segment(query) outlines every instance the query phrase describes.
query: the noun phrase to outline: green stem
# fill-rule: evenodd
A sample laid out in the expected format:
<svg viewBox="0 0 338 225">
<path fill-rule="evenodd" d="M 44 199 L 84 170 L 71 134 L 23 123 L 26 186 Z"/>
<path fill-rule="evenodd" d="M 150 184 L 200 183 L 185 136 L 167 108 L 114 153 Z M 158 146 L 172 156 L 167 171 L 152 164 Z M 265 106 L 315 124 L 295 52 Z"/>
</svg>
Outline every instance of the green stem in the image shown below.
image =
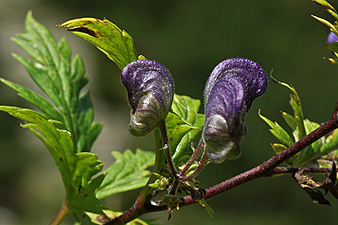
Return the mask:
<svg viewBox="0 0 338 225">
<path fill-rule="evenodd" d="M 156 178 L 157 179 L 154 173 L 159 173 L 160 169 L 161 171 L 161 167 L 162 155 L 160 149 L 162 148 L 163 144 L 161 137 L 161 135 L 158 129 L 156 129 L 155 132 L 156 151 L 155 162 L 153 172 L 144 188 L 142 190 L 137 199 L 135 203 L 135 205 L 140 205 L 138 206 L 144 205 L 147 200 L 147 197 L 151 189 L 148 185 L 149 184 L 155 182 Z"/>
<path fill-rule="evenodd" d="M 169 167 L 171 173 L 174 177 L 176 180 L 178 173 L 176 169 L 172 160 L 171 154 L 169 146 L 169 142 L 167 133 L 166 129 L 166 125 L 164 120 L 162 120 L 159 124 L 159 128 L 162 136 L 163 144 L 164 144 L 162 149 L 163 149 L 165 154 L 167 163 Z"/>
<path fill-rule="evenodd" d="M 71 212 L 68 207 L 67 202 L 68 204 L 68 200 L 67 197 L 66 197 L 62 205 L 62 206 L 57 215 L 54 219 L 50 224 L 51 225 L 59 225 L 66 215 Z"/>
</svg>

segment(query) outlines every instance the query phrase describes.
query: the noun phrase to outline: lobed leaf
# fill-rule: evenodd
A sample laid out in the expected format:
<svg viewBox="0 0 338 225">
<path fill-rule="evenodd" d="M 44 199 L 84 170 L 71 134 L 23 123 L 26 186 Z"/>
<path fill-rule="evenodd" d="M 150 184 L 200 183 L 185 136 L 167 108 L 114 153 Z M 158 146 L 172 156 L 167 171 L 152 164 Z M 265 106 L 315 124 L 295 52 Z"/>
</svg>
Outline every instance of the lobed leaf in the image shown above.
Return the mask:
<svg viewBox="0 0 338 225">
<path fill-rule="evenodd" d="M 154 164 L 155 158 L 155 153 L 139 149 L 138 148 L 134 154 L 131 150 L 126 150 L 123 154 L 113 150 L 112 155 L 116 158 L 116 162 L 110 166 L 107 170 L 108 173 L 97 192 L 97 198 L 102 199 L 108 196 L 118 193 L 124 192 L 135 189 L 145 186 L 151 174 L 146 168 Z"/>
<path fill-rule="evenodd" d="M 32 59 L 27 58 L 14 54 L 13 55 L 26 69 L 33 80 L 49 98 L 53 102 L 51 103 L 36 93 L 20 85 L 1 79 L 1 81 L 18 92 L 25 99 L 33 104 L 41 111 L 46 114 L 47 118 L 60 121 L 62 123 L 57 125 L 61 129 L 67 130 L 71 133 L 76 145 L 75 151 L 80 152 L 89 152 L 94 141 L 101 130 L 102 124 L 97 123 L 93 123 L 94 113 L 90 98 L 88 92 L 80 96 L 80 92 L 88 82 L 88 78 L 86 77 L 83 62 L 79 56 L 75 56 L 74 60 L 71 62 L 71 50 L 69 45 L 65 39 L 61 39 L 58 43 L 54 38 L 48 29 L 34 19 L 30 11 L 26 17 L 25 26 L 26 32 L 18 34 L 18 38 L 13 38 L 13 41 L 26 51 Z"/>
<path fill-rule="evenodd" d="M 0 106 L 0 110 L 6 112 L 11 115 L 28 123 L 22 126 L 22 127 L 30 129 L 46 146 L 49 150 L 60 171 L 67 194 L 67 198 L 66 205 L 77 219 L 77 220 L 86 223 L 89 219 L 84 212 L 88 211 L 103 214 L 103 213 L 99 206 L 101 204 L 95 196 L 95 192 L 101 183 L 105 175 L 104 173 L 92 180 L 91 179 L 93 176 L 102 170 L 103 165 L 101 161 L 99 161 L 97 156 L 91 153 L 76 153 L 75 155 L 73 140 L 69 131 L 57 129 L 54 124 L 55 121 L 50 120 L 45 116 L 35 111 L 28 109 L 23 109 L 18 107 L 4 106 Z"/>
</svg>

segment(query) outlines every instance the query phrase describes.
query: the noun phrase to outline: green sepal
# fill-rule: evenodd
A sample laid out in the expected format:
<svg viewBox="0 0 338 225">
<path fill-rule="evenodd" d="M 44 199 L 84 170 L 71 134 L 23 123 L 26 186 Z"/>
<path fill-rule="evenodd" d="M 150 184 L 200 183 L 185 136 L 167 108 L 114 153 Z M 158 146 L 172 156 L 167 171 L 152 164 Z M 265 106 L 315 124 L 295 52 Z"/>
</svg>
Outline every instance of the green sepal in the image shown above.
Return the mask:
<svg viewBox="0 0 338 225">
<path fill-rule="evenodd" d="M 104 18 L 103 20 L 92 18 L 82 18 L 78 19 L 70 20 L 58 26 L 59 27 L 66 27 L 68 31 L 70 31 L 79 36 L 90 42 L 94 45 L 101 51 L 118 66 L 118 68 L 122 70 L 126 65 L 138 59 L 138 58 L 132 37 L 125 31 L 123 31 L 118 27 L 114 24 L 108 20 Z M 139 58 L 142 59 L 146 57 L 142 56 Z"/>
<path fill-rule="evenodd" d="M 157 179 L 152 183 L 148 184 L 149 187 L 162 191 L 167 189 L 169 184 L 170 184 L 170 179 L 171 179 L 170 177 L 168 178 L 161 175 L 157 173 L 154 173 L 154 174 Z"/>
</svg>

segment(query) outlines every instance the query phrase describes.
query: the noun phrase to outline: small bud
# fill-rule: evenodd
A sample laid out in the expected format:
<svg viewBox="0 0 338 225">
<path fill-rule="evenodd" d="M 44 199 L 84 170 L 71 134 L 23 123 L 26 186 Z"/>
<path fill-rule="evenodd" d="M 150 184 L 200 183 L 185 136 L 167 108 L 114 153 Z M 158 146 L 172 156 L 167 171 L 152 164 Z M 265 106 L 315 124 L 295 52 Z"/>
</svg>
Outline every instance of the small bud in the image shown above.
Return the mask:
<svg viewBox="0 0 338 225">
<path fill-rule="evenodd" d="M 161 120 L 165 119 L 168 113 L 171 109 L 174 93 L 174 86 L 173 81 L 168 71 L 160 64 L 154 61 L 144 60 L 137 60 L 125 66 L 121 76 L 123 85 L 126 87 L 128 94 L 128 98 L 131 109 L 131 116 L 129 126 L 130 133 L 135 136 L 143 136 L 149 133 L 158 126 L 158 124 Z"/>
<path fill-rule="evenodd" d="M 265 92 L 267 85 L 267 79 L 265 73 L 258 64 L 252 61 L 245 59 L 236 58 L 226 60 L 217 65 L 211 74 L 207 82 L 204 93 L 205 103 L 205 119 L 203 133 L 203 137 L 210 160 L 217 163 L 221 163 L 226 159 L 234 159 L 240 156 L 241 152 L 239 145 L 242 139 L 246 134 L 246 128 L 244 124 L 245 115 L 250 108 L 253 100 Z"/>
</svg>

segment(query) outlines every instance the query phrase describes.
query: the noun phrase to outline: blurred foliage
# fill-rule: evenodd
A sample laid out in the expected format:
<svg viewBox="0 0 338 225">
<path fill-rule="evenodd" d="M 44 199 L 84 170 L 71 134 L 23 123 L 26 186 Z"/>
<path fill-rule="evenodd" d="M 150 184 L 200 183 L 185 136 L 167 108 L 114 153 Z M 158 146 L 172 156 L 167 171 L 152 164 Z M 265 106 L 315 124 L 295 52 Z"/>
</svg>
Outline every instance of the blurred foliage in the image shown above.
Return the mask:
<svg viewBox="0 0 338 225">
<path fill-rule="evenodd" d="M 310 13 L 331 20 L 322 8 L 308 1 L 272 1 L 268 0 L 254 1 L 241 0 L 237 1 L 177 1 L 136 1 L 104 1 L 98 2 L 86 0 L 33 0 L 29 1 L 15 0 L 5 0 L 0 3 L 1 30 L 0 35 L 2 46 L 0 56 L 0 76 L 7 79 L 26 82 L 24 72 L 18 68 L 18 63 L 9 56 L 18 49 L 10 42 L 10 38 L 23 30 L 23 21 L 28 10 L 33 9 L 35 17 L 49 27 L 57 37 L 66 36 L 74 51 L 82 56 L 91 79 L 89 84 L 91 92 L 101 103 L 96 105 L 98 120 L 105 123 L 102 134 L 103 139 L 94 144 L 94 152 L 103 157 L 113 149 L 121 150 L 142 145 L 142 149 L 153 149 L 148 140 L 132 138 L 116 141 L 127 127 L 128 118 L 123 127 L 117 122 L 110 128 L 108 123 L 118 111 L 126 112 L 126 118 L 129 116 L 123 87 L 118 85 L 120 81 L 119 69 L 91 45 L 59 29 L 51 29 L 57 24 L 68 19 L 88 16 L 103 19 L 104 17 L 124 28 L 133 36 L 137 49 L 151 59 L 155 59 L 170 69 L 176 84 L 176 92 L 201 99 L 206 79 L 214 66 L 224 59 L 238 56 L 248 58 L 258 62 L 268 72 L 274 67 L 274 76 L 282 80 L 289 80 L 302 95 L 302 104 L 307 116 L 315 121 L 324 121 L 329 117 L 336 102 L 336 89 L 333 84 L 337 84 L 336 67 L 322 60 L 323 56 L 330 56 L 330 52 L 322 46 L 328 34 L 327 28 L 311 18 Z M 32 142 L 31 137 L 18 128 L 18 121 L 6 116 L 0 118 L 0 153 L 6 157 L 0 164 L 0 190 L 1 194 L 0 223 L 7 218 L 12 221 L 3 224 L 47 224 L 59 209 L 62 186 L 57 178 L 58 174 L 53 174 L 47 167 L 52 166 L 51 158 L 45 155 L 43 147 Z M 262 224 L 310 224 L 336 224 L 336 202 L 330 209 L 308 204 L 308 197 L 296 191 L 291 191 L 295 186 L 294 181 L 286 176 L 280 178 L 259 180 L 207 201 L 215 211 L 213 224 Z M 279 118 L 279 110 L 287 108 L 288 90 L 270 82 L 267 93 L 258 100 L 247 116 L 246 124 L 249 131 L 242 144 L 243 154 L 238 160 L 227 162 L 221 165 L 211 165 L 197 178 L 207 187 L 254 166 L 273 155 L 268 143 L 275 140 L 267 131 L 266 126 L 254 112 L 260 108 L 271 118 Z M 170 224 L 182 224 L 186 223 L 203 224 L 212 223 L 204 209 L 196 205 L 182 209 L 172 217 Z M 115 208 L 128 209 L 132 204 L 139 191 L 134 191 L 106 201 Z M 28 105 L 18 98 L 7 88 L 3 86 L 0 89 L 0 104 Z M 47 184 L 56 190 L 51 194 L 35 187 L 41 186 L 48 191 Z M 32 163 L 26 159 L 32 157 L 41 157 L 40 163 Z M 166 223 L 166 213 L 154 215 L 165 218 L 162 224 Z M 41 177 L 47 177 L 49 181 L 41 183 Z M 104 144 L 106 140 L 115 141 Z M 108 105 L 110 110 L 105 114 Z"/>
</svg>

